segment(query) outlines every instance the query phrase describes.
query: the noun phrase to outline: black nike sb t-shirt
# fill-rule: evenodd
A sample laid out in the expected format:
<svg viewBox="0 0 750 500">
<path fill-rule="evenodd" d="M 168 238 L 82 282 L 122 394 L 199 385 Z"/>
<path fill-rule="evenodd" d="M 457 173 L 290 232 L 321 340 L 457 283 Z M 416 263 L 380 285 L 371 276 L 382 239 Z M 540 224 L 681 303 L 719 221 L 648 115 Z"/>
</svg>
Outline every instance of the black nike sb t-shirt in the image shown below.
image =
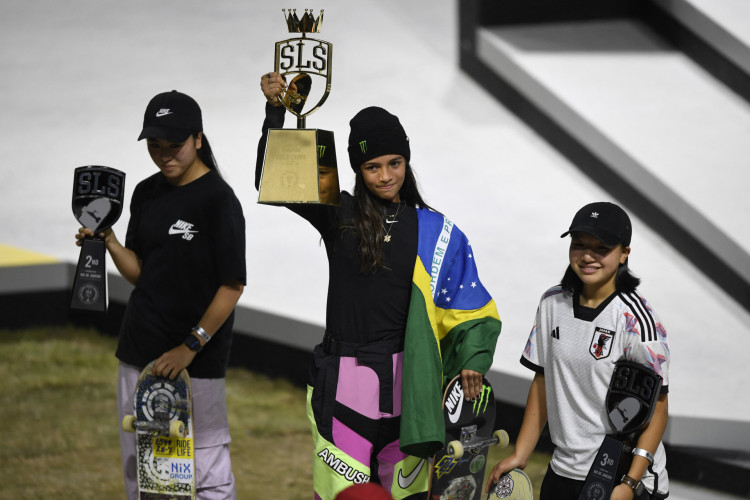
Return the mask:
<svg viewBox="0 0 750 500">
<path fill-rule="evenodd" d="M 128 249 L 133 250 L 142 261 L 141 275 L 130 297 L 121 328 L 116 355 L 121 361 L 141 367 L 182 343 L 207 309 L 220 285 L 235 280 L 246 284 L 245 240 L 245 222 L 241 206 L 232 189 L 216 172 L 211 171 L 187 185 L 176 187 L 169 184 L 160 172 L 137 184 L 131 200 L 131 212 L 125 244 Z M 224 378 L 229 357 L 233 319 L 233 313 L 208 344 L 198 353 L 188 369 L 190 376 L 204 378 Z"/>
</svg>

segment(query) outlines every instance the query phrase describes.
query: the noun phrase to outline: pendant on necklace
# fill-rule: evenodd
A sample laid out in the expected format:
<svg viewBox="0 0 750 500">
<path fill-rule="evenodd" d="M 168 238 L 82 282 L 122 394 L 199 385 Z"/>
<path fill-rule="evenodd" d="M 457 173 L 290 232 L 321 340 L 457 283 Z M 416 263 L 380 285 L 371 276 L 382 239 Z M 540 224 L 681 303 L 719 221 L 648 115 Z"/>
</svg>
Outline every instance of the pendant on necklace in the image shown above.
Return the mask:
<svg viewBox="0 0 750 500">
<path fill-rule="evenodd" d="M 388 234 L 387 233 L 384 237 L 384 241 L 386 242 L 390 242 L 391 240 L 391 236 Z"/>
</svg>

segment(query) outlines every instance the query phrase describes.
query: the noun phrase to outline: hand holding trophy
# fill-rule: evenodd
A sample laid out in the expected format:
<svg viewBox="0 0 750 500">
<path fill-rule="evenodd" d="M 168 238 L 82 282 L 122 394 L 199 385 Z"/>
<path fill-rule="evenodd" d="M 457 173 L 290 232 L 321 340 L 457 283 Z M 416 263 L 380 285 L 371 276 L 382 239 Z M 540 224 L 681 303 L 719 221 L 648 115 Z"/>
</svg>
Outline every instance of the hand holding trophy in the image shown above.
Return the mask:
<svg viewBox="0 0 750 500">
<path fill-rule="evenodd" d="M 277 102 L 297 117 L 297 129 L 269 129 L 259 193 L 258 203 L 271 204 L 294 203 L 312 203 L 337 204 L 339 192 L 335 147 L 332 131 L 306 128 L 306 117 L 321 107 L 330 94 L 332 43 L 306 37 L 308 33 L 319 33 L 322 22 L 323 10 L 316 19 L 311 10 L 307 10 L 300 20 L 295 10 L 283 10 L 289 33 L 301 33 L 302 38 L 291 38 L 276 43 L 274 66 L 276 74 L 285 82 L 276 98 Z"/>
<path fill-rule="evenodd" d="M 70 309 L 105 312 L 108 304 L 107 287 L 107 278 L 105 266 L 105 241 L 99 235 L 113 226 L 122 213 L 125 174 L 115 169 L 102 166 L 83 166 L 75 169 L 72 203 L 73 212 L 80 225 L 93 231 L 93 236 L 84 238 L 82 244 L 71 296 Z"/>
</svg>

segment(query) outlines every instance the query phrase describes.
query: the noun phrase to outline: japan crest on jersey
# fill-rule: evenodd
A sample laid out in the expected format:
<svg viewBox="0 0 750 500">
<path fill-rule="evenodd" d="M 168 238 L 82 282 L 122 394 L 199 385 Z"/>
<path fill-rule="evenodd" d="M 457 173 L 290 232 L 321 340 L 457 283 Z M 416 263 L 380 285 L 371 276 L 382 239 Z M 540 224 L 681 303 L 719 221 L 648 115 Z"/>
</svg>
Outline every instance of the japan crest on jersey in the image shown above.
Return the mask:
<svg viewBox="0 0 750 500">
<path fill-rule="evenodd" d="M 596 360 L 607 358 L 611 351 L 611 346 L 614 338 L 615 332 L 599 327 L 597 327 L 591 339 L 589 352 Z"/>
</svg>

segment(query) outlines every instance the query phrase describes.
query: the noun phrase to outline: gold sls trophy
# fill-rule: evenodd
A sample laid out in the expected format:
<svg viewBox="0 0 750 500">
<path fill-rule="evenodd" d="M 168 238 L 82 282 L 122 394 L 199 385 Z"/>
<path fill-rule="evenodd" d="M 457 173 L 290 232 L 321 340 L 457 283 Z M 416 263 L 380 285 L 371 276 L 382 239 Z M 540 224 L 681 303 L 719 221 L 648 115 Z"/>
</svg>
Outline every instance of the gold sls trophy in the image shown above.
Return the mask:
<svg viewBox="0 0 750 500">
<path fill-rule="evenodd" d="M 288 87 L 279 99 L 285 109 L 297 117 L 297 129 L 269 129 L 260 184 L 258 202 L 268 204 L 309 203 L 338 204 L 339 188 L 333 131 L 306 128 L 306 117 L 321 107 L 330 93 L 331 77 L 332 43 L 307 37 L 308 33 L 319 33 L 323 18 L 323 10 L 316 19 L 310 9 L 299 19 L 295 9 L 282 9 L 290 33 L 301 33 L 301 38 L 292 38 L 277 42 L 275 48 L 274 69 L 288 81 Z"/>
</svg>

